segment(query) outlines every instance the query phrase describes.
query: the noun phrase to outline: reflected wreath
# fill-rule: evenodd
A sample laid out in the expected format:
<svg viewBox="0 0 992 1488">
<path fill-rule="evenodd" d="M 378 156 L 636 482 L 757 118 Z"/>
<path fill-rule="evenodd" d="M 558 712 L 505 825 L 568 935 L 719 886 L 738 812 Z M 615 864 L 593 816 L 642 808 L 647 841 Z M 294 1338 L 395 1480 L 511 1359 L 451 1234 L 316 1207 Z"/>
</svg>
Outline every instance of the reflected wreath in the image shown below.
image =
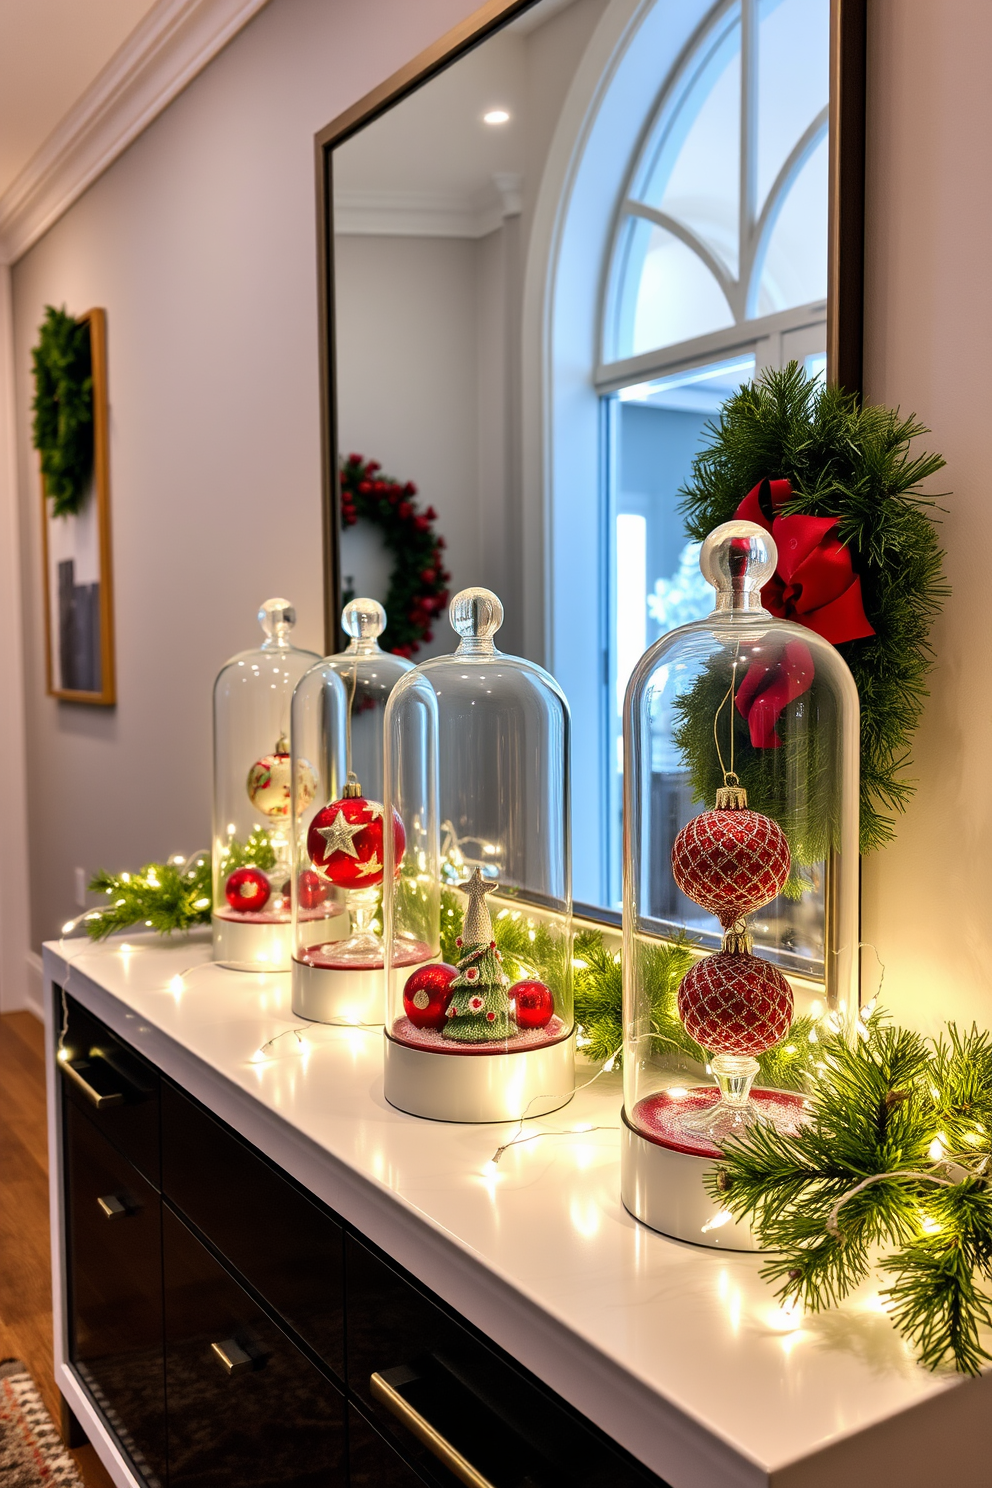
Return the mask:
<svg viewBox="0 0 992 1488">
<path fill-rule="evenodd" d="M 442 613 L 448 602 L 449 571 L 444 566 L 445 539 L 433 529 L 438 515 L 431 505 L 421 512 L 416 502 L 417 488 L 413 481 L 401 482 L 382 473 L 381 463 L 353 453 L 340 460 L 341 526 L 344 531 L 362 519 L 376 524 L 394 561 L 385 602 L 387 625 L 382 638 L 383 648 L 409 659 L 426 643 L 432 641 L 434 618 Z M 345 604 L 356 596 L 350 588 L 342 595 Z"/>
</svg>

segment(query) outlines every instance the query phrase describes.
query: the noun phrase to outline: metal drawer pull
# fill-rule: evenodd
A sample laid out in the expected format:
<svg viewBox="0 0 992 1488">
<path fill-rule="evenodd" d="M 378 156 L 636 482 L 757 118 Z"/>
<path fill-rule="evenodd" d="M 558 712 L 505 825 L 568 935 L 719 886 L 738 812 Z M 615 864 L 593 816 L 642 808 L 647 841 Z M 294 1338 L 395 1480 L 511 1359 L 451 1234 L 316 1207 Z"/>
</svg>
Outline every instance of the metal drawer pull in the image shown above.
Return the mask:
<svg viewBox="0 0 992 1488">
<path fill-rule="evenodd" d="M 118 1091 L 103 1093 L 98 1092 L 68 1060 L 62 1060 L 59 1065 L 65 1074 L 71 1079 L 97 1109 L 101 1109 L 122 1104 L 124 1100 L 123 1092 Z"/>
<path fill-rule="evenodd" d="M 250 1355 L 233 1339 L 228 1339 L 221 1342 L 215 1342 L 210 1346 L 213 1354 L 223 1367 L 230 1377 L 252 1369 L 254 1361 Z"/>
<path fill-rule="evenodd" d="M 372 1373 L 370 1380 L 370 1393 L 398 1420 L 467 1488 L 493 1488 L 490 1480 L 482 1476 L 423 1416 L 407 1403 L 394 1387 L 379 1373 Z M 388 1372 L 395 1377 L 399 1371 L 391 1370 Z"/>
<path fill-rule="evenodd" d="M 107 1219 L 110 1220 L 127 1217 L 131 1211 L 117 1196 L 112 1194 L 96 1198 L 99 1207 Z"/>
</svg>

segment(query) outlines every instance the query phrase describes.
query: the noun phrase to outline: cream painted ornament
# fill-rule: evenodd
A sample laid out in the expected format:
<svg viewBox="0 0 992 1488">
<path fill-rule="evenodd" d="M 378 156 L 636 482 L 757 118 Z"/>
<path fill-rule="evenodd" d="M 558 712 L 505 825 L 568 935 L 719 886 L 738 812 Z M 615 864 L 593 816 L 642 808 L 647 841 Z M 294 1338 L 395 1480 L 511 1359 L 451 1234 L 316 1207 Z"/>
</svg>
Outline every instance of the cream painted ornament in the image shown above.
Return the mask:
<svg viewBox="0 0 992 1488">
<path fill-rule="evenodd" d="M 287 738 L 283 734 L 277 742 L 274 752 L 255 761 L 248 773 L 247 792 L 252 804 L 263 814 L 273 821 L 288 818 L 291 806 L 291 762 Z M 297 762 L 297 813 L 301 814 L 314 799 L 316 782 L 313 770 L 307 761 L 302 759 Z"/>
</svg>

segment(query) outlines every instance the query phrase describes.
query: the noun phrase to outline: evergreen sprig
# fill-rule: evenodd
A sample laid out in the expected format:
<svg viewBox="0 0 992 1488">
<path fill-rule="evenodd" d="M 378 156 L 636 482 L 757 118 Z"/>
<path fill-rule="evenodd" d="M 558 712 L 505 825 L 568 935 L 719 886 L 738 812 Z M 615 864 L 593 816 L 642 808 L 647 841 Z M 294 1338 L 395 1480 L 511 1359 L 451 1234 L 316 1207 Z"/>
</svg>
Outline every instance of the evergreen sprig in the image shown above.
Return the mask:
<svg viewBox="0 0 992 1488">
<path fill-rule="evenodd" d="M 55 517 L 77 513 L 85 496 L 92 471 L 94 455 L 93 394 L 90 324 L 77 321 L 61 309 L 48 305 L 40 328 L 38 345 L 31 351 L 35 384 L 33 434 L 34 447 L 39 450 L 46 494 L 52 499 Z"/>
<path fill-rule="evenodd" d="M 902 811 L 916 787 L 906 775 L 913 736 L 927 696 L 926 677 L 935 659 L 928 635 L 948 590 L 942 574 L 942 555 L 933 513 L 937 500 L 920 489 L 945 463 L 940 455 L 914 451 L 914 442 L 929 431 L 915 418 L 884 407 L 867 405 L 841 390 L 810 383 L 794 361 L 783 370 L 770 370 L 729 399 L 710 428 L 711 442 L 694 461 L 692 478 L 682 492 L 687 535 L 700 541 L 718 525 L 732 518 L 742 498 L 763 478 L 788 478 L 794 495 L 785 511 L 837 518 L 839 538 L 850 547 L 873 637 L 845 643 L 838 648 L 852 670 L 861 698 L 861 850 L 868 853 L 893 838 L 895 812 Z M 720 778 L 710 749 L 695 741 L 688 757 L 697 797 L 710 804 Z M 769 751 L 756 751 L 755 771 L 779 769 Z M 751 779 L 752 805 L 761 810 L 761 780 Z"/>
<path fill-rule="evenodd" d="M 853 1046 L 834 1036 L 819 1043 L 818 1078 L 808 1096 L 808 1120 L 792 1135 L 759 1125 L 728 1145 L 718 1169 L 707 1180 L 711 1195 L 739 1219 L 747 1217 L 762 1249 L 771 1252 L 762 1272 L 782 1299 L 814 1312 L 836 1305 L 869 1275 L 879 1247 L 889 1315 L 928 1369 L 951 1361 L 959 1371 L 975 1374 L 988 1359 L 979 1331 L 992 1325 L 992 1300 L 982 1288 L 992 1277 L 992 1191 L 986 1172 L 992 1153 L 992 1039 L 976 1027 L 963 1034 L 952 1024 L 936 1043 L 876 1017 Z"/>
<path fill-rule="evenodd" d="M 91 911 L 84 919 L 87 934 L 94 940 L 102 940 L 111 934 L 140 924 L 164 935 L 186 930 L 198 924 L 210 922 L 212 901 L 210 856 L 201 852 L 184 864 L 168 863 L 148 863 L 139 872 L 114 874 L 101 871 L 95 875 L 89 885 L 90 891 L 107 895 L 112 901 L 108 908 Z"/>
</svg>

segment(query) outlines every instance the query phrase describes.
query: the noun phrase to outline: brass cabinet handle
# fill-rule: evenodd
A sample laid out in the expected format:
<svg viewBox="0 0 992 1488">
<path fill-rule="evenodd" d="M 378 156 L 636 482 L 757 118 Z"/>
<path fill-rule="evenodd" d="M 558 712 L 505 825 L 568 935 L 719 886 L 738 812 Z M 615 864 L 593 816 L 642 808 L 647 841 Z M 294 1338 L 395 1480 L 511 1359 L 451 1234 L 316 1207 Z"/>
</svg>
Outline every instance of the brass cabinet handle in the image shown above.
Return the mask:
<svg viewBox="0 0 992 1488">
<path fill-rule="evenodd" d="M 493 1488 L 491 1482 L 476 1470 L 423 1416 L 407 1403 L 395 1388 L 379 1373 L 372 1373 L 370 1380 L 370 1393 L 378 1401 L 428 1449 L 458 1480 L 469 1488 Z"/>
<path fill-rule="evenodd" d="M 125 1096 L 119 1090 L 108 1093 L 99 1093 L 74 1066 L 71 1062 L 64 1060 L 59 1062 L 61 1068 L 98 1110 L 122 1104 Z"/>
<path fill-rule="evenodd" d="M 211 1351 L 230 1377 L 253 1369 L 253 1358 L 233 1339 L 229 1339 L 211 1344 Z"/>
<path fill-rule="evenodd" d="M 97 1197 L 97 1203 L 106 1218 L 110 1220 L 127 1217 L 131 1211 L 115 1194 Z"/>
</svg>

